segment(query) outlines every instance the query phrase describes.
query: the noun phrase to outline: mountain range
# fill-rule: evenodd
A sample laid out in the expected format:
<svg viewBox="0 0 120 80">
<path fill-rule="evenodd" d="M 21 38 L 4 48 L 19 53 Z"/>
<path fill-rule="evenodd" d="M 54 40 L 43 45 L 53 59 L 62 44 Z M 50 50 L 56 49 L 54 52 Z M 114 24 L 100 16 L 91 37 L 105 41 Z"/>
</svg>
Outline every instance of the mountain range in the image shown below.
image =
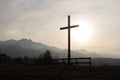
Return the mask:
<svg viewBox="0 0 120 80">
<path fill-rule="evenodd" d="M 0 54 L 7 54 L 8 56 L 15 57 L 26 57 L 24 56 L 32 57 L 36 57 L 43 53 L 47 50 L 50 50 L 53 57 L 54 58 L 62 58 L 67 57 L 67 49 L 62 49 L 52 46 L 47 45 L 39 42 L 35 42 L 30 39 L 26 39 L 16 40 L 10 39 L 12 40 L 0 41 Z M 71 53 L 72 57 L 101 57 L 101 55 L 97 54 L 98 53 L 88 51 L 84 49 L 79 49 L 81 50 L 71 50 Z"/>
</svg>

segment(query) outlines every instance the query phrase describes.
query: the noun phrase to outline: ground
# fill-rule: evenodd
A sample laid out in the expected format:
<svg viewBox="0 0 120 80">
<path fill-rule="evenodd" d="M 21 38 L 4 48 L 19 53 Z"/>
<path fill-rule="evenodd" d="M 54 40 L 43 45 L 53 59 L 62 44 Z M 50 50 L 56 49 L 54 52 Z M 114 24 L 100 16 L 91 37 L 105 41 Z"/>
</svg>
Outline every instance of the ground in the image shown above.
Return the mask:
<svg viewBox="0 0 120 80">
<path fill-rule="evenodd" d="M 55 65 L 44 65 L 28 64 L 0 64 L 0 80 L 120 80 L 120 67 L 86 67 L 72 66 L 68 66 L 59 64 Z"/>
</svg>

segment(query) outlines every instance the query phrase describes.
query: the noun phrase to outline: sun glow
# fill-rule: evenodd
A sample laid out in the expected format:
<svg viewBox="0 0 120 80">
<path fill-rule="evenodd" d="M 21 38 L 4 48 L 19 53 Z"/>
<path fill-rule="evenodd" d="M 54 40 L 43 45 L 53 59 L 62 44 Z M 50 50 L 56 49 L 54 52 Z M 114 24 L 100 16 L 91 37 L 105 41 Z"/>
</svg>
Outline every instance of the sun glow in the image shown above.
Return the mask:
<svg viewBox="0 0 120 80">
<path fill-rule="evenodd" d="M 90 39 L 93 33 L 93 31 L 90 24 L 88 22 L 82 21 L 83 22 L 79 21 L 81 22 L 76 21 L 79 23 L 79 28 L 72 29 L 72 36 L 74 41 L 84 43 L 84 42 L 88 42 Z"/>
</svg>

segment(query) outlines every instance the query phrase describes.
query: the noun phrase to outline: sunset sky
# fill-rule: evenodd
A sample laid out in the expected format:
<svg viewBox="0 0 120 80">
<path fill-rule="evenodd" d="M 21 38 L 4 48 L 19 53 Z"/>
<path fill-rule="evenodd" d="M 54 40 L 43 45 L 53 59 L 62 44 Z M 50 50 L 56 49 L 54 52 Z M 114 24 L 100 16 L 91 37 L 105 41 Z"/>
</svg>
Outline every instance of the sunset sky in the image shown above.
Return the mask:
<svg viewBox="0 0 120 80">
<path fill-rule="evenodd" d="M 1 41 L 5 40 L 12 39 L 18 40 L 24 38 L 31 39 L 34 41 L 40 42 L 48 45 L 55 46 L 64 49 L 68 48 L 67 47 L 67 30 L 62 30 L 61 32 L 60 27 L 68 26 L 67 25 L 67 16 L 71 14 L 71 24 L 73 25 L 80 24 L 79 28 L 73 29 L 72 30 L 71 40 L 73 50 L 82 49 L 86 49 L 86 50 L 98 52 L 102 54 L 105 53 L 115 54 L 120 55 L 120 0 L 0 0 L 0 39 Z"/>
</svg>

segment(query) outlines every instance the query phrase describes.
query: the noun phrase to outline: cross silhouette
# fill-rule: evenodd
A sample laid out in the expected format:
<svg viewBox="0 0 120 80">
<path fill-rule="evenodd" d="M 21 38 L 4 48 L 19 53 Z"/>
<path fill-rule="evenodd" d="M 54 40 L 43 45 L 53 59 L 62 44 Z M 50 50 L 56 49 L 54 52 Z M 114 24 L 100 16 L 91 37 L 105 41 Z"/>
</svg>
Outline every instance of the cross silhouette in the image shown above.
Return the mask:
<svg viewBox="0 0 120 80">
<path fill-rule="evenodd" d="M 71 63 L 71 51 L 70 38 L 70 29 L 72 28 L 79 27 L 79 25 L 75 25 L 71 26 L 70 23 L 70 15 L 68 15 L 68 26 L 66 27 L 61 27 L 60 30 L 68 29 L 68 65 L 72 64 Z"/>
</svg>

